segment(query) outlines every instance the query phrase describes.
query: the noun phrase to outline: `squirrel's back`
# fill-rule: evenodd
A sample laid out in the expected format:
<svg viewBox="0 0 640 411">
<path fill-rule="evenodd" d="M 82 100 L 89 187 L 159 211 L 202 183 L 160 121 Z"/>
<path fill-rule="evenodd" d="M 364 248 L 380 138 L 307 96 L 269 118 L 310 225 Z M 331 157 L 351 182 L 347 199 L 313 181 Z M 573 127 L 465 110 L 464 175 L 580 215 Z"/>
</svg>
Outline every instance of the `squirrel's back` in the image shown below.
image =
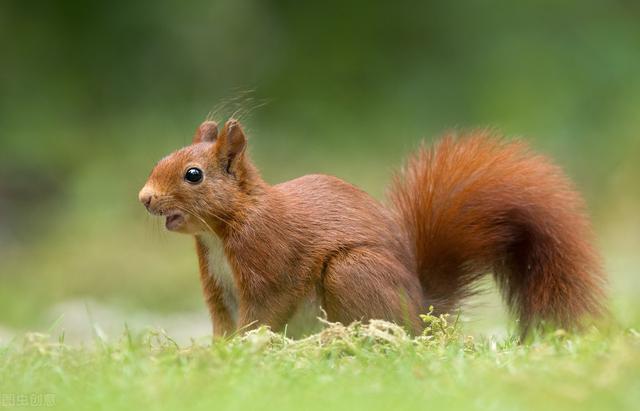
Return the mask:
<svg viewBox="0 0 640 411">
<path fill-rule="evenodd" d="M 310 174 L 273 186 L 274 195 L 286 209 L 287 222 L 292 227 L 285 232 L 304 232 L 310 247 L 314 248 L 320 246 L 325 247 L 331 251 L 341 247 L 361 246 L 390 248 L 402 261 L 406 261 L 409 268 L 414 268 L 414 263 L 406 233 L 398 228 L 398 221 L 394 213 L 363 190 L 337 177 L 320 174 Z"/>
</svg>

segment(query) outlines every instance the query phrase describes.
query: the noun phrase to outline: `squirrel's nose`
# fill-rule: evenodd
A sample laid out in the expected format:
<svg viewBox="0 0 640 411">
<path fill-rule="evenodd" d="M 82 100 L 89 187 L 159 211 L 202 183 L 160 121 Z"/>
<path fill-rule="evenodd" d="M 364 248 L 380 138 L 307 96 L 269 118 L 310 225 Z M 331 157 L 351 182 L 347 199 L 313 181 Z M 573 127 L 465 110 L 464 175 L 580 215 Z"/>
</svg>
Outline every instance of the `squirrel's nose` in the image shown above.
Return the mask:
<svg viewBox="0 0 640 411">
<path fill-rule="evenodd" d="M 145 186 L 139 193 L 138 198 L 141 203 L 148 209 L 154 196 L 153 191 L 149 189 L 149 188 Z"/>
</svg>

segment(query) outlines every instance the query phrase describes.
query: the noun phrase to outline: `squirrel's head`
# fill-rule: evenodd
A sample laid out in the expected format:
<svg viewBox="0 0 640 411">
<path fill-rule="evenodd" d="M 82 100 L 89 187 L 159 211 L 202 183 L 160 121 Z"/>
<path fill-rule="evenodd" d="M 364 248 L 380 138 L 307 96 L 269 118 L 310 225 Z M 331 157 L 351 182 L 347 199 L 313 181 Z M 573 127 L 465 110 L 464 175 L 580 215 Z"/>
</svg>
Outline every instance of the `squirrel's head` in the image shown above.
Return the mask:
<svg viewBox="0 0 640 411">
<path fill-rule="evenodd" d="M 232 119 L 227 121 L 219 134 L 216 122 L 206 121 L 199 126 L 194 136 L 192 144 L 173 153 L 158 162 L 144 186 L 139 193 L 139 200 L 151 214 L 165 217 L 167 230 L 190 234 L 217 231 L 221 227 L 231 224 L 242 210 L 241 206 L 249 193 L 260 184 L 260 180 L 245 154 L 247 141 L 241 126 L 237 120 Z"/>
</svg>

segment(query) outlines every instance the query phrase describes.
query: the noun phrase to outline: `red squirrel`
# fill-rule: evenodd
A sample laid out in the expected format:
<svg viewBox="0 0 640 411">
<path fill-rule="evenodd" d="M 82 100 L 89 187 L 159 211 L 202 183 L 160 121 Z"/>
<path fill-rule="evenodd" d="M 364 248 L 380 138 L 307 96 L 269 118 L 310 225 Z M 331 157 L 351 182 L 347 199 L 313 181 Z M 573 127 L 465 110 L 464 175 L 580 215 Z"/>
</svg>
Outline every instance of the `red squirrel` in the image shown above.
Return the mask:
<svg viewBox="0 0 640 411">
<path fill-rule="evenodd" d="M 491 272 L 524 337 L 531 328 L 543 322 L 569 328 L 581 324 L 583 318 L 602 315 L 605 278 L 581 197 L 559 167 L 545 157 L 532 153 L 523 141 L 507 141 L 487 131 L 475 131 L 462 136 L 446 135 L 432 147 L 422 145 L 393 178 L 386 206 L 349 183 L 328 175 L 309 175 L 276 185 L 266 184 L 247 154 L 247 139 L 239 121 L 230 118 L 219 133 L 217 123 L 208 120 L 197 128 L 192 144 L 165 157 L 155 167 L 138 197 L 150 213 L 166 217 L 166 229 L 195 236 L 203 292 L 212 318 L 214 336 L 223 336 L 262 324 L 281 331 L 302 312 L 322 308 L 328 321 L 346 323 L 380 318 L 401 324 L 416 334 L 423 328 L 419 315 L 434 306 L 439 313 L 451 312 L 474 292 L 479 279 Z"/>
</svg>

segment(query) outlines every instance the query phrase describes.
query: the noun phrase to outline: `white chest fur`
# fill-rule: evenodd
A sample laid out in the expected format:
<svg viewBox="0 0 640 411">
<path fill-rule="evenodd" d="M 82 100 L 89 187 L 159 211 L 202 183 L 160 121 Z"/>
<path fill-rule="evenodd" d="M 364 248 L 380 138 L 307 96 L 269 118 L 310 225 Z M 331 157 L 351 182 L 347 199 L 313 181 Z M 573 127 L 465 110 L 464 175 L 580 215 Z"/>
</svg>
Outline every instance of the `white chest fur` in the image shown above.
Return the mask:
<svg viewBox="0 0 640 411">
<path fill-rule="evenodd" d="M 238 292 L 232 271 L 225 254 L 222 241 L 216 235 L 202 235 L 200 239 L 207 250 L 207 264 L 209 274 L 223 291 L 224 304 L 231 313 L 234 321 L 237 321 L 238 303 Z M 314 289 L 296 308 L 287 322 L 287 335 L 297 337 L 305 336 L 320 329 L 321 325 L 317 318 L 321 315 L 319 302 Z"/>
<path fill-rule="evenodd" d="M 227 259 L 222 242 L 216 235 L 203 235 L 200 238 L 207 251 L 207 259 L 208 273 L 216 282 L 223 291 L 224 302 L 234 318 L 237 316 L 238 291 L 234 280 L 233 273 Z"/>
</svg>

